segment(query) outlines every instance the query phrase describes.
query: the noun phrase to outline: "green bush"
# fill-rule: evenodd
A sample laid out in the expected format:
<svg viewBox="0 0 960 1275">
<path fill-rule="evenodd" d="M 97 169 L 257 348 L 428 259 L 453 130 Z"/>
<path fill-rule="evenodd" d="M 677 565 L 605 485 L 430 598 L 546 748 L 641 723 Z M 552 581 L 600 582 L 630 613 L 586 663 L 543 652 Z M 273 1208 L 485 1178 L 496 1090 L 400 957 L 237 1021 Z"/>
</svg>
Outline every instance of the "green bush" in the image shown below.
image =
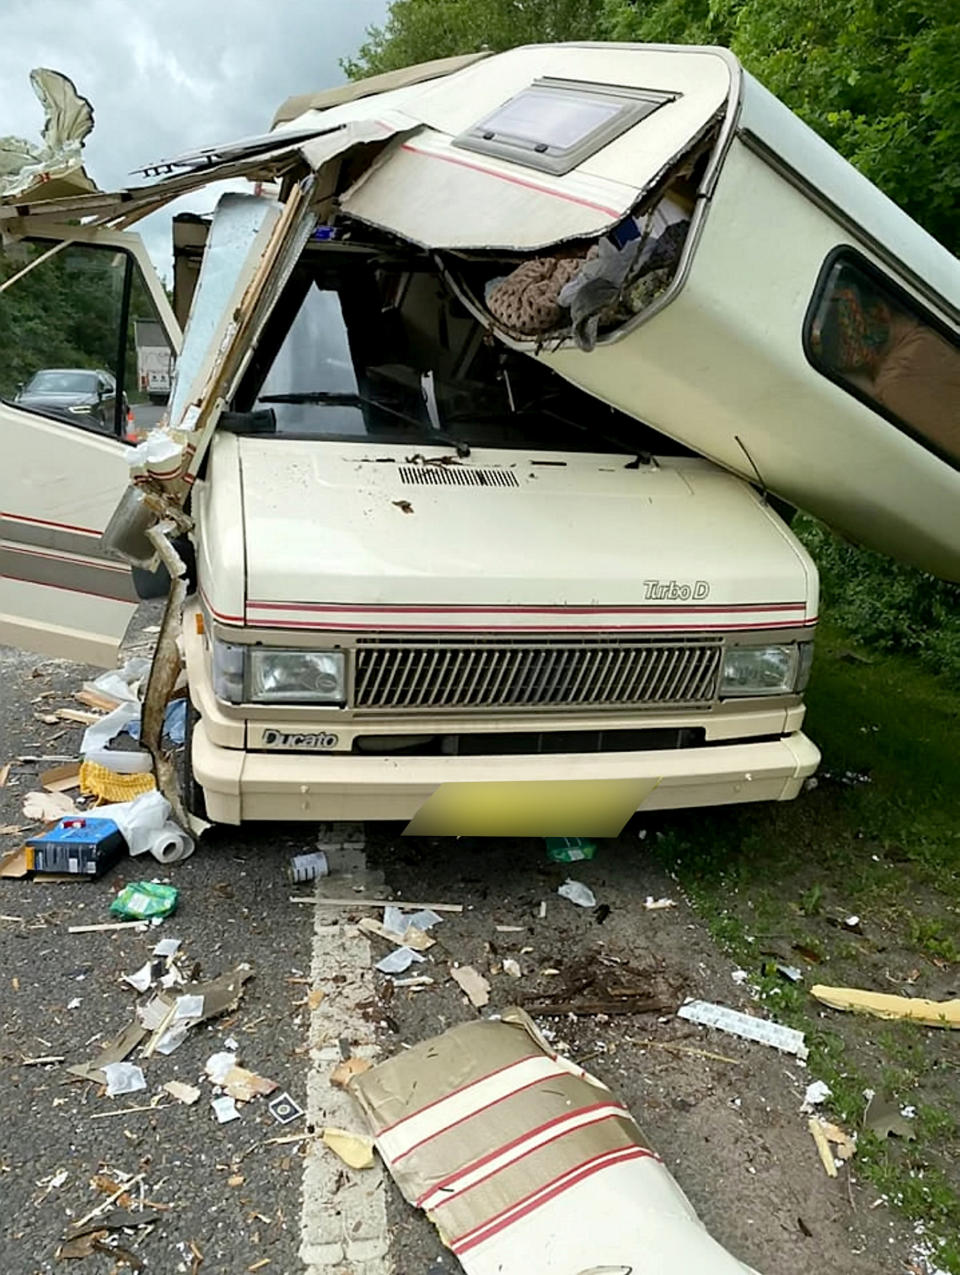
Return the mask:
<svg viewBox="0 0 960 1275">
<path fill-rule="evenodd" d="M 847 630 L 855 640 L 875 650 L 910 653 L 932 670 L 960 682 L 960 586 L 943 582 L 930 575 L 847 543 L 808 515 L 798 515 L 791 526 L 817 561 L 821 576 L 822 613 Z"/>
</svg>

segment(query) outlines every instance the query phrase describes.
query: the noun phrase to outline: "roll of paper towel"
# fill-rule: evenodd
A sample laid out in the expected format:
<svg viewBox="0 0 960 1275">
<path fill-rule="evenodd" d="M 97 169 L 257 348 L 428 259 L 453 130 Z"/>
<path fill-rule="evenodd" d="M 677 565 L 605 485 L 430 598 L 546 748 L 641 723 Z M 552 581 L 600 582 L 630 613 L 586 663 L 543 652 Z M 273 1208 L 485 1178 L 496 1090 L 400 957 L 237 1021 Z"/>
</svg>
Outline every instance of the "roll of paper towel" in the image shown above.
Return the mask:
<svg viewBox="0 0 960 1275">
<path fill-rule="evenodd" d="M 195 844 L 191 836 L 171 822 L 166 822 L 159 831 L 152 835 L 149 846 L 149 851 L 161 864 L 173 864 L 186 859 L 194 852 Z"/>
</svg>

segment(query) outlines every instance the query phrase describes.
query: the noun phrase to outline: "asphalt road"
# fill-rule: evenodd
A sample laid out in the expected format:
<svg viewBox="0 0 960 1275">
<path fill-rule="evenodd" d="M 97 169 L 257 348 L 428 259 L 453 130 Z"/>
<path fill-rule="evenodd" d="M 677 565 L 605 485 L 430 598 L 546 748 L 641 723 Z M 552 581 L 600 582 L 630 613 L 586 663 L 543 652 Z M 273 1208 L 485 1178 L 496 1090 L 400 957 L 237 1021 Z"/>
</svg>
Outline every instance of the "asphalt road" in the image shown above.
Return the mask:
<svg viewBox="0 0 960 1275">
<path fill-rule="evenodd" d="M 150 1272 L 230 1275 L 351 1272 L 355 1275 L 418 1275 L 460 1269 L 432 1228 L 376 1170 L 348 1170 L 310 1134 L 312 1124 L 335 1122 L 361 1131 L 361 1114 L 326 1082 L 341 1047 L 385 1056 L 477 1014 L 448 975 L 453 962 L 471 964 L 491 981 L 490 1012 L 560 994 L 611 960 L 628 963 L 654 992 L 670 1000 L 693 996 L 746 1009 L 750 1001 L 699 921 L 649 856 L 648 847 L 670 817 L 633 824 L 619 840 L 602 843 L 595 860 L 569 868 L 548 862 L 541 842 L 406 842 L 394 828 L 366 826 L 363 846 L 332 854 L 333 871 L 320 892 L 359 900 L 349 909 L 293 904 L 284 871 L 291 855 L 317 846 L 315 824 L 213 830 L 191 859 L 171 869 L 127 859 L 98 882 L 0 881 L 0 1190 L 4 1275 L 35 1275 L 63 1268 L 54 1256 L 66 1226 L 108 1198 L 90 1183 L 96 1174 L 138 1176 L 132 1195 L 159 1216 L 151 1227 L 118 1236 Z M 539 1016 L 538 1021 L 570 1056 L 588 1066 L 625 1101 L 717 1239 L 762 1275 L 812 1275 L 830 1269 L 858 1275 L 900 1271 L 910 1244 L 902 1226 L 853 1175 L 826 1178 L 799 1109 L 810 1075 L 794 1059 L 678 1021 L 669 1012 L 614 1016 Z M 181 967 L 212 978 L 246 961 L 254 974 L 235 1013 L 194 1029 L 176 1053 L 142 1060 L 148 1090 L 110 1099 L 93 1083 L 70 1079 L 64 1067 L 87 1059 L 132 1017 L 137 995 L 120 977 L 139 968 L 161 936 L 181 939 Z M 72 702 L 85 671 L 0 648 L 0 763 L 13 762 L 0 796 L 0 825 L 27 826 L 20 809 L 43 764 L 16 758 L 76 754 L 82 727 L 36 719 Z M 387 947 L 357 934 L 363 895 L 384 892 L 398 899 L 459 902 L 465 911 L 447 916 L 418 972 L 436 980 L 416 993 L 371 970 Z M 286 1089 L 307 1114 L 289 1126 L 278 1126 L 261 1097 L 242 1105 L 240 1120 L 217 1125 L 203 1063 L 233 1038 L 241 1063 Z M 69 934 L 68 925 L 109 921 L 109 903 L 124 881 L 167 879 L 180 890 L 178 911 L 155 930 Z M 567 874 L 589 884 L 605 911 L 579 909 L 556 894 Z M 175 1103 L 160 1088 L 173 1078 L 200 1086 L 203 1095 L 193 1107 Z M 97 1250 L 74 1267 L 94 1275 L 114 1270 L 115 1255 Z M 646 897 L 675 897 L 678 907 L 648 912 Z M 3 833 L 0 850 L 19 844 L 24 833 Z M 520 963 L 519 980 L 503 972 L 506 956 Z M 300 1142 L 269 1141 L 292 1133 L 305 1135 Z"/>
</svg>

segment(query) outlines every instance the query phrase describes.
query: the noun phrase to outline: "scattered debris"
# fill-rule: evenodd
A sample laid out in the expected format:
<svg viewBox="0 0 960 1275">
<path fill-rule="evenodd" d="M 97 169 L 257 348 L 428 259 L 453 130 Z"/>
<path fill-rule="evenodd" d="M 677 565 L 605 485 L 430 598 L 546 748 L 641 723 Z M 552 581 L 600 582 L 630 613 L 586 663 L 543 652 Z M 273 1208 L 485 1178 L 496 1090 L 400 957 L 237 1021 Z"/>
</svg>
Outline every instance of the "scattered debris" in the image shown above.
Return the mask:
<svg viewBox="0 0 960 1275">
<path fill-rule="evenodd" d="M 507 957 L 503 960 L 502 965 L 504 973 L 513 978 L 519 979 L 522 975 L 521 967 L 516 959 Z"/>
<path fill-rule="evenodd" d="M 408 914 L 397 905 L 389 905 L 384 908 L 383 923 L 386 930 L 405 935 L 411 927 L 416 931 L 426 933 L 438 924 L 442 923 L 443 918 L 431 909 L 424 909 Z"/>
<path fill-rule="evenodd" d="M 296 884 L 318 879 L 329 875 L 329 864 L 327 856 L 324 851 L 320 850 L 309 853 L 296 855 L 292 857 L 288 866 L 287 876 L 291 883 Z"/>
<path fill-rule="evenodd" d="M 665 897 L 658 899 L 654 899 L 653 896 L 647 896 L 644 903 L 645 910 L 650 911 L 666 910 L 676 908 L 677 904 L 675 900 Z"/>
<path fill-rule="evenodd" d="M 661 967 L 637 968 L 606 954 L 601 948 L 564 967 L 561 986 L 547 995 L 537 994 L 523 1004 L 528 1013 L 540 1015 L 579 1014 L 601 1014 L 674 1013 L 681 999 L 681 991 L 666 978 Z M 540 975 L 558 975 L 559 971 L 543 969 Z"/>
<path fill-rule="evenodd" d="M 857 1145 L 856 1136 L 848 1134 L 838 1126 L 827 1121 L 820 1117 L 820 1124 L 823 1131 L 828 1140 L 836 1145 L 837 1149 L 836 1154 L 843 1161 L 849 1160 L 855 1154 Z"/>
<path fill-rule="evenodd" d="M 128 803 L 139 796 L 156 789 L 156 782 L 152 773 L 145 771 L 126 773 L 117 772 L 102 764 L 91 760 L 85 760 L 79 768 L 79 785 L 83 793 L 92 795 L 103 801 L 116 804 Z"/>
<path fill-rule="evenodd" d="M 226 1051 L 220 1051 L 211 1055 L 205 1064 L 204 1069 L 206 1075 L 215 1085 L 223 1085 L 230 1071 L 237 1065 L 237 1053 Z"/>
<path fill-rule="evenodd" d="M 277 1122 L 284 1125 L 304 1116 L 305 1113 L 286 1090 L 268 1104 L 268 1110 Z"/>
<path fill-rule="evenodd" d="M 325 1128 L 322 1135 L 322 1142 L 351 1168 L 360 1170 L 372 1167 L 374 1162 L 373 1141 L 367 1137 L 336 1128 Z"/>
<path fill-rule="evenodd" d="M 511 1008 L 499 1018 L 466 1023 L 406 1050 L 356 1079 L 350 1089 L 363 1109 L 380 1152 L 404 1197 L 425 1210 L 469 1275 L 529 1275 L 529 1271 L 638 1272 L 655 1250 L 657 1270 L 707 1271 L 727 1275 L 743 1268 L 707 1234 L 661 1160 L 642 1143 L 635 1122 L 604 1085 L 552 1050 L 526 1014 Z M 549 1125 L 554 1155 L 530 1154 Z M 595 1174 L 574 1172 L 577 1167 L 603 1162 L 602 1187 Z M 456 1137 L 428 1136 L 456 1120 Z M 491 1067 L 497 1067 L 496 1101 L 491 1101 Z M 522 1205 L 542 1195 L 541 1207 L 532 1210 Z M 480 1179 L 483 1189 L 469 1189 Z"/>
<path fill-rule="evenodd" d="M 466 995 L 475 1008 L 482 1008 L 489 1003 L 490 982 L 471 966 L 461 966 L 451 966 L 450 975 Z"/>
<path fill-rule="evenodd" d="M 892 1135 L 910 1141 L 916 1140 L 916 1132 L 911 1118 L 905 1115 L 896 1101 L 882 1099 L 872 1093 L 868 1099 L 863 1118 L 863 1127 L 875 1133 L 883 1139 Z"/>
<path fill-rule="evenodd" d="M 176 887 L 156 882 L 145 881 L 126 885 L 111 903 L 110 912 L 115 915 L 126 918 L 149 919 L 156 917 L 162 918 L 171 914 L 176 907 L 179 893 Z"/>
<path fill-rule="evenodd" d="M 111 819 L 77 815 L 60 819 L 55 827 L 36 837 L 28 839 L 27 846 L 33 851 L 35 871 L 41 873 L 56 873 L 94 877 L 100 876 L 123 856 L 125 849 L 123 838 L 116 824 Z"/>
<path fill-rule="evenodd" d="M 40 783 L 47 792 L 56 793 L 62 793 L 79 787 L 79 763 L 71 762 L 47 769 L 40 774 Z"/>
<path fill-rule="evenodd" d="M 90 1080 L 100 1084 L 107 1084 L 106 1066 L 124 1060 L 146 1037 L 148 1031 L 135 1021 L 126 1026 L 111 1040 L 106 1043 L 98 1055 L 88 1063 L 76 1064 L 67 1068 L 68 1072 L 85 1080 Z"/>
<path fill-rule="evenodd" d="M 553 862 L 566 863 L 593 859 L 597 849 L 595 841 L 572 837 L 546 837 L 545 841 L 548 860 Z"/>
<path fill-rule="evenodd" d="M 755 1017 L 720 1005 L 692 999 L 677 1010 L 677 1017 L 702 1025 L 710 1027 L 793 1054 L 803 1061 L 809 1056 L 803 1033 L 768 1020 Z"/>
<path fill-rule="evenodd" d="M 33 854 L 25 845 L 6 853 L 0 862 L 0 878 L 9 879 L 21 879 L 29 875 L 33 869 Z"/>
<path fill-rule="evenodd" d="M 278 1087 L 277 1083 L 239 1066 L 233 1066 L 227 1072 L 222 1082 L 227 1095 L 240 1102 L 247 1102 L 258 1096 L 267 1096 L 276 1091 Z"/>
<path fill-rule="evenodd" d="M 76 925 L 67 927 L 67 932 L 73 934 L 107 932 L 130 929 L 144 930 L 147 926 L 147 920 L 129 921 Z"/>
<path fill-rule="evenodd" d="M 351 897 L 337 897 L 333 898 L 306 896 L 302 897 L 290 896 L 289 903 L 342 908 L 374 908 L 378 910 L 397 905 L 395 901 L 378 898 L 368 899 L 360 895 Z M 403 901 L 406 908 L 430 910 L 438 913 L 443 912 L 459 914 L 464 911 L 464 905 L 438 902 L 425 903 Z"/>
<path fill-rule="evenodd" d="M 53 823 L 65 816 L 78 814 L 77 808 L 73 800 L 63 792 L 43 792 L 36 791 L 25 794 L 23 804 L 23 816 L 29 820 L 47 823 Z"/>
<path fill-rule="evenodd" d="M 228 1095 L 222 1095 L 211 1100 L 211 1105 L 219 1125 L 241 1118 L 234 1098 Z"/>
<path fill-rule="evenodd" d="M 351 1057 L 342 1061 L 331 1074 L 330 1079 L 331 1083 L 338 1088 L 347 1089 L 354 1078 L 370 1069 L 372 1065 L 368 1060 L 357 1057 Z"/>
<path fill-rule="evenodd" d="M 806 1113 L 812 1112 L 816 1106 L 820 1105 L 833 1095 L 829 1085 L 821 1080 L 817 1080 L 807 1086 L 801 1112 Z"/>
<path fill-rule="evenodd" d="M 900 1019 L 914 1021 L 930 1027 L 960 1028 L 960 999 L 939 1002 L 921 998 L 913 999 L 901 996 L 858 989 L 816 985 L 811 988 L 812 995 L 825 1004 L 839 1010 L 862 1011 L 883 1019 L 894 1020 Z"/>
<path fill-rule="evenodd" d="M 11 769 L 13 763 L 7 762 L 0 765 L 0 788 L 5 787 L 7 783 Z"/>
<path fill-rule="evenodd" d="M 414 514 L 414 508 L 410 501 L 404 499 L 390 502 L 395 506 L 401 510 L 405 514 Z"/>
<path fill-rule="evenodd" d="M 104 1063 L 102 1070 L 106 1080 L 108 1097 L 136 1092 L 146 1089 L 146 1082 L 142 1069 L 134 1064 L 120 1061 Z"/>
<path fill-rule="evenodd" d="M 185 1105 L 194 1105 L 200 1098 L 202 1092 L 199 1088 L 177 1080 L 166 1082 L 163 1086 L 163 1090 L 177 1101 Z"/>
<path fill-rule="evenodd" d="M 379 937 L 399 947 L 406 947 L 418 952 L 424 952 L 434 945 L 435 941 L 426 932 L 409 923 L 402 933 L 389 929 L 383 924 L 370 918 L 363 918 L 359 924 L 359 929 L 365 933 Z"/>
<path fill-rule="evenodd" d="M 596 898 L 592 891 L 584 884 L 568 878 L 562 886 L 558 887 L 557 894 L 582 908 L 592 908 L 596 906 Z"/>
<path fill-rule="evenodd" d="M 380 960 L 375 967 L 378 971 L 388 974 L 404 973 L 414 962 L 421 962 L 425 959 L 421 954 L 408 947 L 404 946 L 396 949 Z"/>
<path fill-rule="evenodd" d="M 818 1118 L 813 1115 L 808 1122 L 808 1128 L 816 1145 L 824 1168 L 829 1177 L 837 1178 L 837 1170 L 829 1142 Z"/>
<path fill-rule="evenodd" d="M 803 981 L 804 976 L 803 972 L 799 967 L 778 961 L 774 963 L 774 968 L 777 973 L 791 983 L 798 983 Z"/>
</svg>

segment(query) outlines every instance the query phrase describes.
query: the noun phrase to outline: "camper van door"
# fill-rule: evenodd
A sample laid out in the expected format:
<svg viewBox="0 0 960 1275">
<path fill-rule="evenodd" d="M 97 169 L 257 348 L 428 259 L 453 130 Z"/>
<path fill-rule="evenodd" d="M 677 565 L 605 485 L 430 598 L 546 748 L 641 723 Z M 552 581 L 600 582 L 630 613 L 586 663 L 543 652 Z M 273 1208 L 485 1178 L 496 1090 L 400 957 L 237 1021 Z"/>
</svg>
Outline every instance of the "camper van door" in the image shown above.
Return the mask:
<svg viewBox="0 0 960 1275">
<path fill-rule="evenodd" d="M 139 600 L 129 567 L 107 555 L 99 539 L 129 479 L 124 398 L 136 385 L 135 317 L 159 322 L 173 354 L 179 352 L 180 332 L 165 293 L 140 238 L 132 233 L 73 226 L 43 227 L 42 238 L 15 241 L 0 258 L 0 333 L 6 334 L 0 362 L 0 424 L 6 444 L 0 474 L 0 641 L 43 654 L 109 667 Z M 81 336 L 72 320 L 81 309 L 84 315 Z M 101 411 L 112 391 L 115 411 Z"/>
</svg>

